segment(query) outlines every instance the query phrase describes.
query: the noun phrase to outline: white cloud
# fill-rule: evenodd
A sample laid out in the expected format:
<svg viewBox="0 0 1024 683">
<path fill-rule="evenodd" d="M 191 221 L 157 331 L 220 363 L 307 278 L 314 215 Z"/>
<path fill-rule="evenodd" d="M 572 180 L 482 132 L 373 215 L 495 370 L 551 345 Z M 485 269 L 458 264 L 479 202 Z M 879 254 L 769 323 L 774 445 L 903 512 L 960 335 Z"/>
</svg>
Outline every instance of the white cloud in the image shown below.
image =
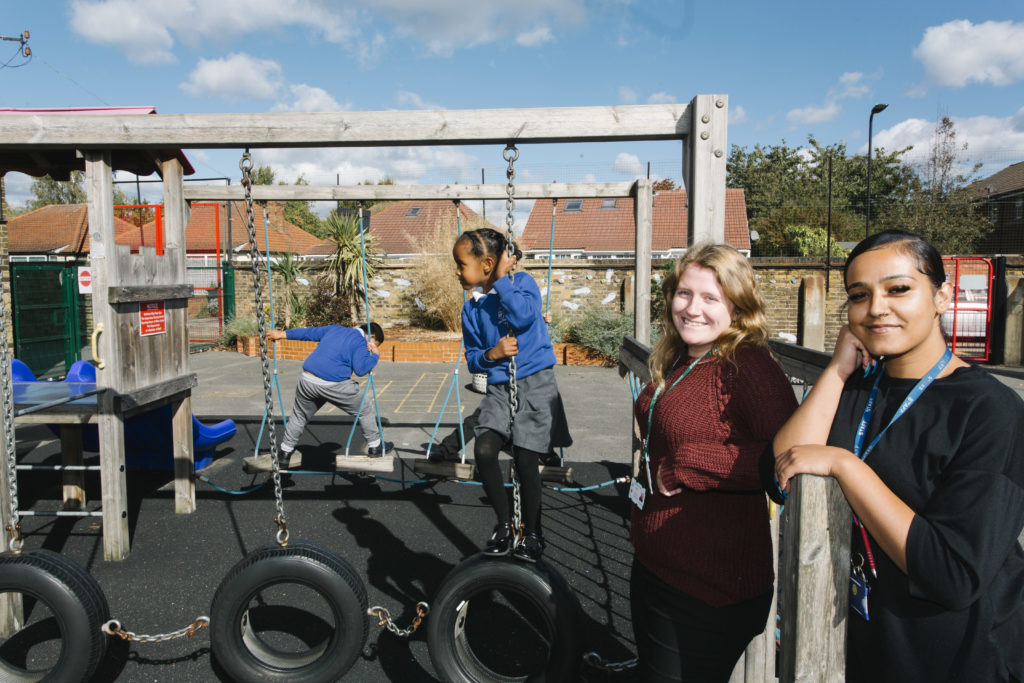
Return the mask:
<svg viewBox="0 0 1024 683">
<path fill-rule="evenodd" d="M 213 96 L 228 99 L 250 98 L 257 99 L 274 99 L 278 97 L 282 88 L 281 67 L 274 61 L 261 59 L 242 53 L 235 53 L 221 59 L 201 59 L 190 75 L 189 81 L 180 85 L 183 91 L 196 97 Z"/>
<path fill-rule="evenodd" d="M 421 96 L 416 93 L 405 91 L 400 91 L 396 94 L 396 98 L 400 106 L 410 109 L 437 110 L 442 110 L 446 107 L 424 101 Z"/>
<path fill-rule="evenodd" d="M 870 89 L 868 85 L 864 83 L 864 75 L 859 72 L 846 72 L 841 75 L 839 81 L 838 85 L 834 87 L 830 93 L 833 99 L 857 99 L 869 93 Z"/>
<path fill-rule="evenodd" d="M 925 67 L 929 80 L 937 84 L 958 88 L 974 82 L 1004 86 L 1024 78 L 1024 24 L 1011 21 L 989 21 L 975 25 L 967 20 L 957 20 L 927 28 L 920 43 L 912 53 Z"/>
<path fill-rule="evenodd" d="M 835 118 L 842 109 L 835 101 L 831 101 L 820 107 L 814 106 L 810 106 L 789 111 L 786 116 L 791 123 L 809 125 L 821 123 L 829 121 Z"/>
<path fill-rule="evenodd" d="M 289 87 L 293 98 L 292 102 L 279 102 L 270 111 L 281 112 L 336 112 L 351 109 L 351 105 L 347 104 L 343 105 L 338 103 L 334 98 L 323 89 L 305 84 L 296 84 Z"/>
<path fill-rule="evenodd" d="M 538 47 L 555 39 L 547 25 L 541 25 L 531 31 L 520 33 L 516 38 L 516 43 L 525 47 Z"/>
<path fill-rule="evenodd" d="M 302 26 L 331 43 L 351 45 L 358 34 L 359 6 L 353 1 L 338 6 L 326 0 L 250 0 L 242 4 L 228 0 L 100 0 L 72 0 L 70 8 L 70 27 L 89 42 L 119 49 L 131 60 L 143 63 L 174 62 L 173 47 L 179 41 L 193 48 L 210 45 L 224 45 L 233 39 L 245 35 L 279 31 L 285 27 Z"/>
<path fill-rule="evenodd" d="M 665 92 L 657 92 L 649 96 L 647 100 L 647 104 L 669 104 L 674 103 L 677 101 L 676 97 Z"/>
<path fill-rule="evenodd" d="M 620 103 L 627 105 L 632 105 L 638 103 L 638 95 L 633 89 L 621 85 L 618 92 Z"/>
<path fill-rule="evenodd" d="M 620 152 L 616 157 L 613 164 L 613 169 L 617 172 L 636 177 L 640 176 L 643 170 L 640 160 L 636 155 L 623 152 Z"/>
<path fill-rule="evenodd" d="M 729 125 L 738 125 L 746 123 L 748 120 L 748 115 L 745 109 L 741 106 L 737 105 L 729 108 L 728 121 Z"/>
</svg>

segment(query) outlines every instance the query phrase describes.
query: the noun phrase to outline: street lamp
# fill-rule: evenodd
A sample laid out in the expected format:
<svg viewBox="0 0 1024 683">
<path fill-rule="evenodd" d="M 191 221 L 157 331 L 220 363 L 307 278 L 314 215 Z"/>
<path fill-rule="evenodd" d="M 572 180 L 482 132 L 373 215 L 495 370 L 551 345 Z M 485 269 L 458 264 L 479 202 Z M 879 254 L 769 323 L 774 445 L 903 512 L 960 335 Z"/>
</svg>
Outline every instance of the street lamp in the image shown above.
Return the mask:
<svg viewBox="0 0 1024 683">
<path fill-rule="evenodd" d="M 871 169 L 872 147 L 872 128 L 874 115 L 881 112 L 887 108 L 888 104 L 875 104 L 871 110 L 869 118 L 869 136 L 868 147 L 867 170 L 867 187 L 866 210 L 866 215 L 865 238 L 869 236 L 871 209 Z"/>
</svg>

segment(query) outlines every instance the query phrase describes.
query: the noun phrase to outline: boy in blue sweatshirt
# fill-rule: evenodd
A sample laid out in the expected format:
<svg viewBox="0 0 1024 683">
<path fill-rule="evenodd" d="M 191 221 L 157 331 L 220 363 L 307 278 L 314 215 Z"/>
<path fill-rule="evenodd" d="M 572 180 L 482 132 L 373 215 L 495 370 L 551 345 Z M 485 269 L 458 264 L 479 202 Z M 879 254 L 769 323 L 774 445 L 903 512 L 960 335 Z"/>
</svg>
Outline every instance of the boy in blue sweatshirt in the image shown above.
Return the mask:
<svg viewBox="0 0 1024 683">
<path fill-rule="evenodd" d="M 309 420 L 327 401 L 353 416 L 359 409 L 362 391 L 359 384 L 351 378 L 352 373 L 363 377 L 374 368 L 379 360 L 378 346 L 384 341 L 384 334 L 380 324 L 370 323 L 371 339 L 366 338 L 365 330 L 358 327 L 350 328 L 339 325 L 267 331 L 268 340 L 292 339 L 318 342 L 317 346 L 303 364 L 303 372 L 297 385 L 293 408 L 279 450 L 279 461 L 287 464 Z M 357 418 L 367 445 L 367 456 L 381 457 L 392 448 L 393 444 L 382 441 L 372 406 L 368 400 Z"/>
</svg>

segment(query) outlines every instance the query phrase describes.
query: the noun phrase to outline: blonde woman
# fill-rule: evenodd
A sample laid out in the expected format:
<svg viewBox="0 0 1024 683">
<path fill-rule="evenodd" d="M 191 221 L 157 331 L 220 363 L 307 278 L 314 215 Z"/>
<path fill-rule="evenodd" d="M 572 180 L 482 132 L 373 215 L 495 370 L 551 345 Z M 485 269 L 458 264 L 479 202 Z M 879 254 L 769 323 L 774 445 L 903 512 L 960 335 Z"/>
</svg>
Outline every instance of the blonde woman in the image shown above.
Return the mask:
<svg viewBox="0 0 1024 683">
<path fill-rule="evenodd" d="M 649 360 L 652 380 L 635 402 L 635 416 L 645 443 L 639 476 L 632 489 L 631 539 L 635 552 L 631 581 L 632 620 L 643 681 L 727 681 L 738 658 L 751 639 L 765 629 L 774 582 L 767 506 L 758 475 L 758 459 L 797 406 L 792 387 L 767 348 L 768 332 L 764 301 L 756 287 L 753 272 L 745 257 L 728 245 L 711 244 L 691 247 L 662 285 L 665 301 L 664 334 Z"/>
</svg>

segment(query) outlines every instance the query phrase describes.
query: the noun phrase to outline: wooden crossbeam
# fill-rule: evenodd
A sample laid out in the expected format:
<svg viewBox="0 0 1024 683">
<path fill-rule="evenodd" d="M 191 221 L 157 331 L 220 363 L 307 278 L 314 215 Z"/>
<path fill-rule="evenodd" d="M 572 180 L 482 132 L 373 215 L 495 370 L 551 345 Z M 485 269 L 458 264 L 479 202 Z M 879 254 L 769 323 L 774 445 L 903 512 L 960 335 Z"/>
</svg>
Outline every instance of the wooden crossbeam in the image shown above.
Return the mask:
<svg viewBox="0 0 1024 683">
<path fill-rule="evenodd" d="M 444 185 L 371 185 L 349 186 L 259 185 L 252 187 L 252 198 L 257 201 L 371 201 L 394 200 L 502 200 L 507 198 L 507 184 L 448 184 Z M 632 197 L 635 182 L 601 183 L 582 183 L 520 183 L 515 186 L 515 199 L 600 198 Z M 191 201 L 243 201 L 245 192 L 240 185 L 227 186 L 187 186 L 184 190 L 185 199 Z"/>
</svg>

